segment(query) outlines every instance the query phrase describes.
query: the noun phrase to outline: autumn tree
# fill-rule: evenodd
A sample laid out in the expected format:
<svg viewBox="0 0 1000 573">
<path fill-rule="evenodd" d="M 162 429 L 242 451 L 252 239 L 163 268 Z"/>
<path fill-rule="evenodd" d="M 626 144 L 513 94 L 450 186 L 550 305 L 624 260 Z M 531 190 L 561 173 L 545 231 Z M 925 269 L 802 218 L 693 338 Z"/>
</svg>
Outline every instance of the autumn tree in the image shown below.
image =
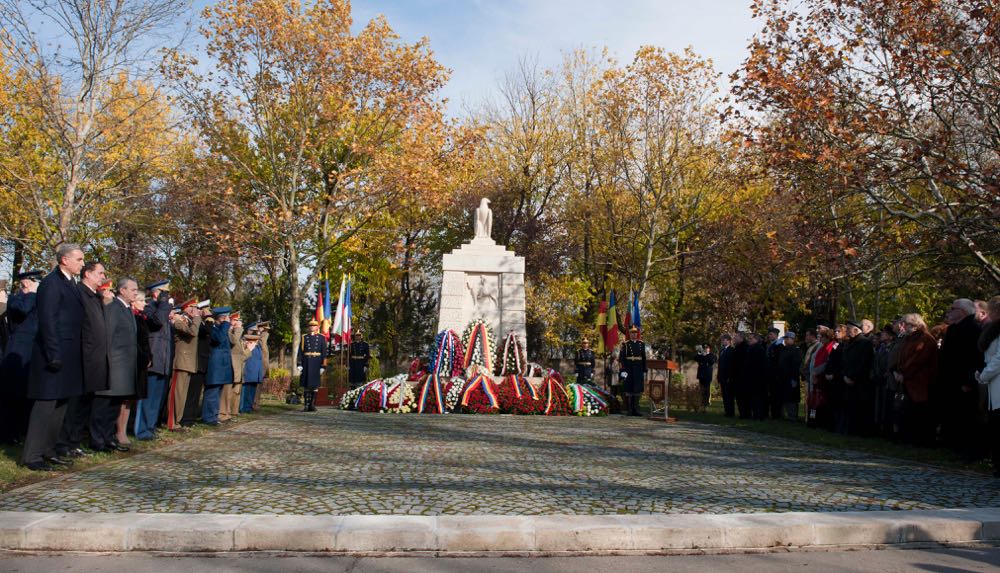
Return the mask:
<svg viewBox="0 0 1000 573">
<path fill-rule="evenodd" d="M 148 197 L 153 191 L 136 184 L 147 177 L 171 144 L 169 107 L 155 79 L 158 62 L 155 51 L 167 27 L 173 28 L 189 4 L 182 0 L 132 0 L 112 2 L 104 0 L 43 0 L 28 2 L 5 0 L 0 3 L 0 45 L 9 71 L 17 77 L 16 105 L 3 111 L 11 114 L 0 134 L 0 182 L 7 204 L 18 206 L 30 221 L 30 236 L 16 218 L 0 217 L 0 231 L 39 257 L 58 243 L 70 240 L 84 242 L 107 238 L 122 209 L 132 208 L 137 197 Z M 58 43 L 40 35 L 40 30 L 57 33 Z"/>
<path fill-rule="evenodd" d="M 425 41 L 403 44 L 382 17 L 353 32 L 350 3 L 345 0 L 323 0 L 308 3 L 271 0 L 226 0 L 204 10 L 209 72 L 191 57 L 177 53 L 169 68 L 186 109 L 214 157 L 226 171 L 227 188 L 211 190 L 218 200 L 237 207 L 227 220 L 220 220 L 214 235 L 225 244 L 241 244 L 240 235 L 254 237 L 255 256 L 271 258 L 290 285 L 293 355 L 299 340 L 301 308 L 328 256 L 369 226 L 404 194 L 424 192 L 438 185 L 434 164 L 420 161 L 434 150 L 440 151 L 448 137 L 437 93 L 447 73 L 434 59 Z"/>
<path fill-rule="evenodd" d="M 960 268 L 1000 285 L 1000 235 L 996 232 L 1000 218 L 1000 133 L 997 129 L 1000 76 L 1000 13 L 991 3 L 934 0 L 870 2 L 859 0 L 811 0 L 793 3 L 782 0 L 756 0 L 752 8 L 764 27 L 754 39 L 743 70 L 738 75 L 736 93 L 758 120 L 749 137 L 767 154 L 769 165 L 786 185 L 816 184 L 810 197 L 832 196 L 829 206 L 867 204 L 872 211 L 881 211 L 881 225 L 905 229 L 904 250 L 951 269 Z M 842 234 L 830 238 L 841 243 L 849 238 Z"/>
</svg>

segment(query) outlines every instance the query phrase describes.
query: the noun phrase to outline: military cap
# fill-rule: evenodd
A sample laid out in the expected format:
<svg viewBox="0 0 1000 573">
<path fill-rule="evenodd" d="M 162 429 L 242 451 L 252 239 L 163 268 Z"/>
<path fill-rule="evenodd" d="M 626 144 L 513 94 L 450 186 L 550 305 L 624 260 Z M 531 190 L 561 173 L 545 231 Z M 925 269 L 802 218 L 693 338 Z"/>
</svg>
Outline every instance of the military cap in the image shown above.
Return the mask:
<svg viewBox="0 0 1000 573">
<path fill-rule="evenodd" d="M 44 271 L 40 270 L 29 270 L 31 271 L 20 272 L 15 275 L 15 280 L 23 280 L 28 279 L 35 280 L 39 280 L 44 276 Z"/>
<path fill-rule="evenodd" d="M 201 301 L 196 304 L 196 307 L 200 309 L 204 309 L 209 307 L 211 303 L 211 299 L 206 299 L 202 301 Z"/>
<path fill-rule="evenodd" d="M 244 337 L 245 340 L 252 341 L 256 341 L 260 339 L 260 336 L 256 334 L 246 334 Z"/>
<path fill-rule="evenodd" d="M 767 330 L 768 333 L 780 334 L 780 329 L 779 329 L 775 327 L 772 327 Z"/>
<path fill-rule="evenodd" d="M 193 305 L 197 305 L 197 299 L 189 299 L 187 300 L 182 303 L 177 307 L 179 310 L 183 310 Z"/>
<path fill-rule="evenodd" d="M 629 332 L 637 332 L 639 331 L 638 327 L 637 327 L 633 325 L 629 328 Z"/>
<path fill-rule="evenodd" d="M 317 320 L 313 319 L 314 320 L 310 320 L 308 324 L 310 326 L 319 326 L 319 322 Z"/>
<path fill-rule="evenodd" d="M 231 312 L 230 313 L 230 318 L 233 320 L 240 320 L 241 316 L 240 311 L 233 311 Z"/>
<path fill-rule="evenodd" d="M 796 333 L 792 331 L 787 331 L 783 337 L 783 338 L 788 339 L 796 339 Z"/>
<path fill-rule="evenodd" d="M 226 315 L 232 313 L 232 308 L 229 306 L 221 306 L 219 307 L 215 307 L 210 310 L 214 316 Z"/>
<path fill-rule="evenodd" d="M 246 326 L 246 330 L 249 331 L 255 329 L 258 323 L 256 321 L 251 323 Z"/>
<path fill-rule="evenodd" d="M 145 287 L 147 291 L 160 290 L 169 292 L 170 288 L 170 280 L 162 280 L 150 284 Z"/>
</svg>

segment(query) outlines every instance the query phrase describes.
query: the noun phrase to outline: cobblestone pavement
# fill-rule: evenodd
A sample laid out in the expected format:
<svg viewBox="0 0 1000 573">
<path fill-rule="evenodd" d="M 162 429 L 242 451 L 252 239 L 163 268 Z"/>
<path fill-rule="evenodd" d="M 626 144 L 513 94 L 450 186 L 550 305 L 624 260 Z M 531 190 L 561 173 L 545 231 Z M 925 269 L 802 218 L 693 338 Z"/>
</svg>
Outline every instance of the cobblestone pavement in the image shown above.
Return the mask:
<svg viewBox="0 0 1000 573">
<path fill-rule="evenodd" d="M 383 415 L 326 410 L 313 414 L 287 413 L 248 423 L 218 433 L 14 490 L 0 497 L 0 511 L 245 513 L 260 514 L 565 514 L 738 513 L 784 511 L 835 511 L 1000 506 L 999 481 L 965 472 L 952 472 L 858 453 L 821 448 L 730 428 L 689 423 L 673 425 L 621 418 Z"/>
</svg>

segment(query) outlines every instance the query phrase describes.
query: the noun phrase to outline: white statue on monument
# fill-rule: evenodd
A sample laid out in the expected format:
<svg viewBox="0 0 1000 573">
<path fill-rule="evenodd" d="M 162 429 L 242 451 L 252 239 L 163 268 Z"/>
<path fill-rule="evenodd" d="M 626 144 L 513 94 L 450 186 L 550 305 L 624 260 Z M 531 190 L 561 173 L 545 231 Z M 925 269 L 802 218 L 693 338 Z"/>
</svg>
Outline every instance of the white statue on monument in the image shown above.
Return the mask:
<svg viewBox="0 0 1000 573">
<path fill-rule="evenodd" d="M 487 198 L 482 198 L 479 206 L 476 211 L 474 228 L 475 232 L 474 239 L 484 238 L 490 239 L 492 231 L 492 211 L 489 207 L 490 200 Z"/>
</svg>

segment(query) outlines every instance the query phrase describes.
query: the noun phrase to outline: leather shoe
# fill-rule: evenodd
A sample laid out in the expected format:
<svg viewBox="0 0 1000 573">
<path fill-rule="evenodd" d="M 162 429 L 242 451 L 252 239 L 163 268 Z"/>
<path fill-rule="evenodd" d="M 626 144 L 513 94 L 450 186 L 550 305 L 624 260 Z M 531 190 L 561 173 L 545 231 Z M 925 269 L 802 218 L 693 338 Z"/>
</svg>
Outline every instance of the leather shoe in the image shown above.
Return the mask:
<svg viewBox="0 0 1000 573">
<path fill-rule="evenodd" d="M 129 452 L 131 447 L 118 443 L 113 446 L 113 449 L 119 452 Z"/>
<path fill-rule="evenodd" d="M 32 462 L 24 465 L 26 468 L 32 471 L 36 471 L 47 472 L 56 471 L 56 468 L 43 461 L 38 462 Z"/>
<path fill-rule="evenodd" d="M 70 450 L 65 454 L 70 458 L 79 458 L 88 457 L 92 455 L 91 453 L 84 450 L 78 447 Z"/>
<path fill-rule="evenodd" d="M 73 465 L 73 460 L 62 458 L 58 456 L 44 456 L 43 459 L 49 464 L 54 466 L 58 466 L 69 467 Z"/>
</svg>

